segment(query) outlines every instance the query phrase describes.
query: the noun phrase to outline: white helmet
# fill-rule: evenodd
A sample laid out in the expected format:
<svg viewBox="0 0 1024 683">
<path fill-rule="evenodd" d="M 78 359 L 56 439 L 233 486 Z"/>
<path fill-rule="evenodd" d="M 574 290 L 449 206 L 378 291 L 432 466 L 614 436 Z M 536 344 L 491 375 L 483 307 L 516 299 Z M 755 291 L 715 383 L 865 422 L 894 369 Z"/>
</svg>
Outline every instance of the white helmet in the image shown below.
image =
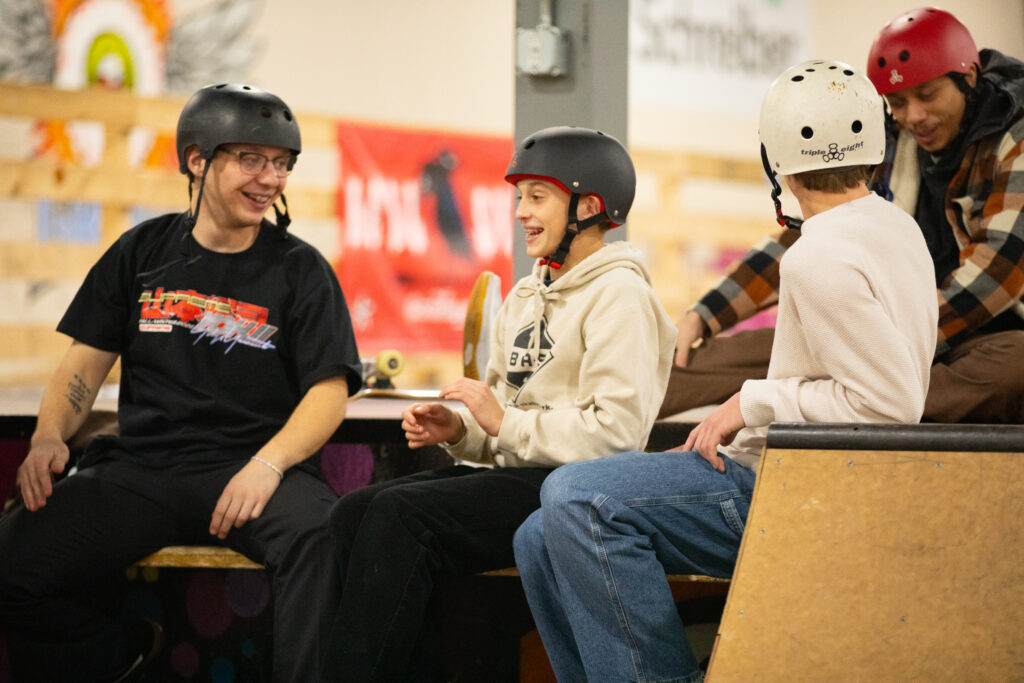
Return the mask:
<svg viewBox="0 0 1024 683">
<path fill-rule="evenodd" d="M 771 84 L 763 100 L 760 115 L 759 135 L 772 172 L 787 175 L 809 171 L 859 165 L 873 165 L 882 161 L 885 149 L 883 101 L 868 78 L 845 63 L 825 60 L 812 60 L 790 67 Z"/>
</svg>

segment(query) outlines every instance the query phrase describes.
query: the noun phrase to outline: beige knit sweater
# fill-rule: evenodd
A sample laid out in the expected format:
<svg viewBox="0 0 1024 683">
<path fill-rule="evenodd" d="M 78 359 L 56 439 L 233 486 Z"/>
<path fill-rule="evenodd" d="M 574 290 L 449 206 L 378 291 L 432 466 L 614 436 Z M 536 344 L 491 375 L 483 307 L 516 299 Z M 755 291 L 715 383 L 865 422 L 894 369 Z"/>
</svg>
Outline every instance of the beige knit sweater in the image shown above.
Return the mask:
<svg viewBox="0 0 1024 683">
<path fill-rule="evenodd" d="M 801 237 L 785 254 L 780 265 L 780 298 L 774 343 L 766 380 L 746 380 L 739 395 L 745 425 L 732 444 L 720 451 L 748 468 L 756 466 L 770 421 L 816 422 L 914 423 L 921 419 L 936 340 L 938 306 L 932 261 L 921 232 L 914 220 L 898 207 L 872 194 L 814 216 L 804 223 Z"/>
</svg>

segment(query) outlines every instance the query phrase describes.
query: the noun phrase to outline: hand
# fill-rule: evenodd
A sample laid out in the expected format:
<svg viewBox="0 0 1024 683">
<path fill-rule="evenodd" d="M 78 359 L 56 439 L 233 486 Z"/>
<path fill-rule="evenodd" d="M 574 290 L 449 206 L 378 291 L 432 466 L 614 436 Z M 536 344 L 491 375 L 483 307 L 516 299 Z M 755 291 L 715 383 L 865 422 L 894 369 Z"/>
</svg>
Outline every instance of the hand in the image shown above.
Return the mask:
<svg viewBox="0 0 1024 683">
<path fill-rule="evenodd" d="M 416 404 L 402 412 L 402 426 L 411 449 L 447 442 L 457 441 L 463 431 L 464 427 L 459 416 L 448 408 L 440 404 Z"/>
<path fill-rule="evenodd" d="M 740 406 L 740 393 L 738 392 L 717 408 L 691 431 L 684 445 L 680 450 L 688 451 L 695 450 L 711 464 L 715 470 L 724 473 L 726 464 L 718 454 L 718 446 L 730 444 L 738 431 L 745 426 Z"/>
<path fill-rule="evenodd" d="M 45 506 L 46 500 L 53 492 L 53 474 L 58 474 L 63 472 L 69 460 L 69 449 L 62 440 L 56 438 L 37 441 L 33 441 L 30 451 L 18 470 L 16 480 L 26 507 L 30 511 L 35 511 Z"/>
<path fill-rule="evenodd" d="M 504 416 L 504 410 L 487 384 L 482 381 L 462 378 L 442 388 L 440 395 L 443 399 L 460 401 L 466 405 L 475 420 L 486 433 L 492 437 L 497 436 Z"/>
<path fill-rule="evenodd" d="M 677 367 L 686 367 L 690 350 L 699 341 L 703 340 L 704 323 L 701 317 L 694 310 L 689 310 L 677 322 L 678 333 L 677 337 L 675 357 L 674 362 Z"/>
<path fill-rule="evenodd" d="M 281 478 L 276 472 L 262 463 L 250 460 L 227 484 L 218 500 L 211 518 L 210 534 L 224 540 L 232 526 L 239 528 L 248 521 L 259 517 L 268 502 L 280 484 Z"/>
</svg>

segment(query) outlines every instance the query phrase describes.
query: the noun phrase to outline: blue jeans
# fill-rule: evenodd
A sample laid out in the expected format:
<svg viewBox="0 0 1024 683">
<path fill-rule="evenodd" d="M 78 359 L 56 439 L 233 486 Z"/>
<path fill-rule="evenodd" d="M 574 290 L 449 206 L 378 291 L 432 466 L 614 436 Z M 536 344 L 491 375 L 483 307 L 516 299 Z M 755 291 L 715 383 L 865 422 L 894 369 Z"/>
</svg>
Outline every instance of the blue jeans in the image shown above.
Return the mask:
<svg viewBox="0 0 1024 683">
<path fill-rule="evenodd" d="M 702 676 L 688 643 L 664 574 L 702 574 L 727 578 L 733 571 L 754 486 L 755 473 L 725 458 L 726 473 L 718 473 L 697 452 L 631 453 L 561 466 L 546 479 L 541 490 L 541 509 L 533 513 L 516 532 L 514 543 L 515 557 L 530 606 L 557 678 L 562 683 L 581 681 L 700 681 Z"/>
</svg>

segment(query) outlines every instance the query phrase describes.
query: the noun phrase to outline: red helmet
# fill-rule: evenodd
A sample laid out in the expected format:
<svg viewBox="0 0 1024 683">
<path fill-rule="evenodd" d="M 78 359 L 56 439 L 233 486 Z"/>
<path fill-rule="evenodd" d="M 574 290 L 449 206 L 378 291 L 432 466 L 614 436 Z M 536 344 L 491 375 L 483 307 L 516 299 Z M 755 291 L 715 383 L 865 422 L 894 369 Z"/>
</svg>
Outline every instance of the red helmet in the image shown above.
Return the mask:
<svg viewBox="0 0 1024 683">
<path fill-rule="evenodd" d="M 897 17 L 882 29 L 869 52 L 867 68 L 868 75 L 878 92 L 883 95 L 917 85 L 951 72 L 968 73 L 971 65 L 980 63 L 977 47 L 966 27 L 950 13 L 936 8 L 925 7 L 909 11 Z"/>
</svg>

